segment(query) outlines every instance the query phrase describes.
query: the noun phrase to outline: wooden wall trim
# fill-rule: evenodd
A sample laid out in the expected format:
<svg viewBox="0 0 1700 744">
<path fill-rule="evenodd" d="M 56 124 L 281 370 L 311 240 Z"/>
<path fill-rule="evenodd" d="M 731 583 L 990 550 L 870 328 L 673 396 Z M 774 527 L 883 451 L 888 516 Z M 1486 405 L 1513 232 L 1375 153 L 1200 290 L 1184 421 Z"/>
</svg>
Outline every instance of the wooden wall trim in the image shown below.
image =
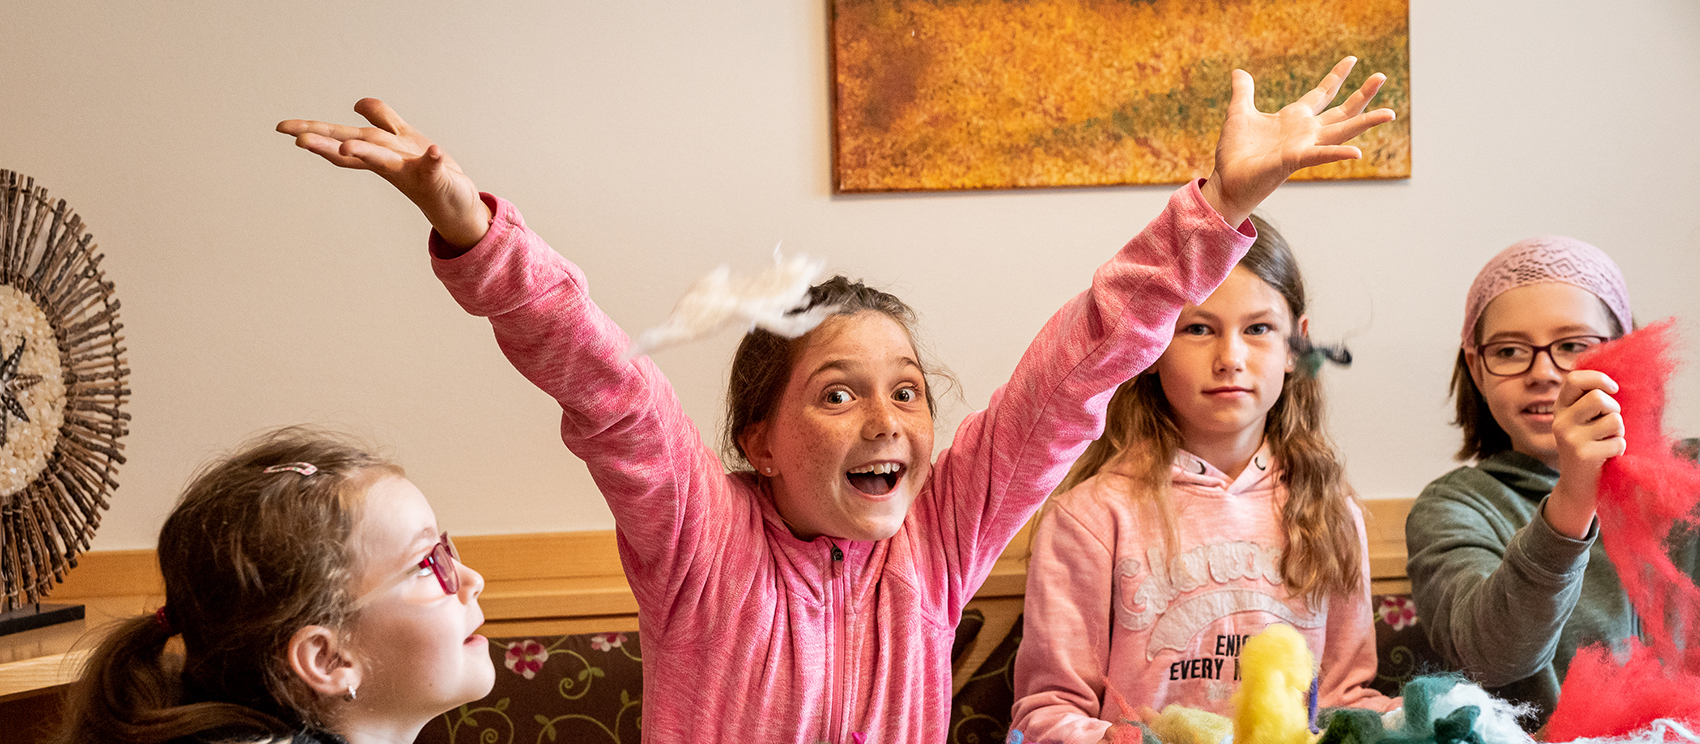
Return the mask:
<svg viewBox="0 0 1700 744">
<path fill-rule="evenodd" d="M 614 530 L 601 531 L 457 536 L 455 541 L 465 561 L 483 574 L 487 583 L 481 602 L 488 620 L 510 622 L 631 615 L 637 608 L 621 568 Z M 51 601 L 73 601 L 97 597 L 159 595 L 164 593 L 153 550 L 93 551 L 79 557 L 79 564 L 50 596 Z M 1378 591 L 1397 591 L 1405 583 L 1404 521 L 1410 509 L 1411 499 L 1364 501 L 1372 578 Z M 1024 594 L 1030 529 L 1025 528 L 1011 542 L 976 598 L 1020 597 Z"/>
</svg>

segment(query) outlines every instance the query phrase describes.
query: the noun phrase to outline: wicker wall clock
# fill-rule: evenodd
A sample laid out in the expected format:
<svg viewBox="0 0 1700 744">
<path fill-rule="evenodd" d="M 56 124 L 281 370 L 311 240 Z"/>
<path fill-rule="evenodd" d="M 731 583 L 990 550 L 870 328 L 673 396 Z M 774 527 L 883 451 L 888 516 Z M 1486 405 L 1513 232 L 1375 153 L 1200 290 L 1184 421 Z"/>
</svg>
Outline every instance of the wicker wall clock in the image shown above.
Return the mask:
<svg viewBox="0 0 1700 744">
<path fill-rule="evenodd" d="M 113 490 L 130 416 L 122 409 L 130 392 L 114 287 L 99 266 L 103 258 L 80 217 L 61 199 L 53 202 L 33 178 L 0 169 L 0 615 L 14 631 L 61 619 L 32 621 L 28 616 L 41 614 L 41 601 L 88 547 Z"/>
</svg>

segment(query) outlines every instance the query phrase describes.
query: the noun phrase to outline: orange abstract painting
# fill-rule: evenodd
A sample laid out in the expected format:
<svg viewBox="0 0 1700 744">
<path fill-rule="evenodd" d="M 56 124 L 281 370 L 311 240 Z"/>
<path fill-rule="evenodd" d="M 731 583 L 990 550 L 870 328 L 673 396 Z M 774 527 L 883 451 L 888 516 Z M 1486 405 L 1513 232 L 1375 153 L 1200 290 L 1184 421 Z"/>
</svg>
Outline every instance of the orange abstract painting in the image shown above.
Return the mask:
<svg viewBox="0 0 1700 744">
<path fill-rule="evenodd" d="M 1295 179 L 1384 179 L 1409 177 L 1411 166 L 1407 0 L 832 0 L 835 149 L 834 188 L 840 192 L 984 189 L 1178 183 L 1210 172 L 1215 138 L 1230 96 L 1230 70 L 1240 67 L 1254 75 L 1258 109 L 1271 112 L 1313 87 L 1339 58 L 1352 54 L 1360 59 L 1340 98 L 1377 70 L 1390 77 L 1375 104 L 1392 108 L 1399 118 L 1352 141 L 1365 157 L 1300 171 Z"/>
</svg>

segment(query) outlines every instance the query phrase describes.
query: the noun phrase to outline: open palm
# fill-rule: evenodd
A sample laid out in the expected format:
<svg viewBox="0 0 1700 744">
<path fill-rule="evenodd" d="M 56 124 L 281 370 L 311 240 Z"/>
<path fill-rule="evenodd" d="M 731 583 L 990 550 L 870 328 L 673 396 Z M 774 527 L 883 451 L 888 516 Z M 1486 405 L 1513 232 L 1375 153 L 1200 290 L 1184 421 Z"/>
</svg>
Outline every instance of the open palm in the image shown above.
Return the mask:
<svg viewBox="0 0 1700 744">
<path fill-rule="evenodd" d="M 1232 96 L 1217 147 L 1215 170 L 1206 185 L 1206 196 L 1230 224 L 1238 225 L 1289 176 L 1301 168 L 1361 157 L 1361 150 L 1344 143 L 1375 126 L 1391 121 L 1395 113 L 1389 109 L 1364 110 L 1386 80 L 1380 73 L 1373 75 L 1340 106 L 1327 109 L 1356 63 L 1356 58 L 1348 57 L 1340 61 L 1317 86 L 1273 114 L 1257 111 L 1254 102 L 1254 84 L 1250 74 L 1236 69 L 1232 74 Z"/>
<path fill-rule="evenodd" d="M 293 119 L 278 123 L 277 131 L 296 137 L 296 144 L 341 167 L 370 171 L 384 178 L 416 204 L 448 243 L 463 248 L 476 244 L 487 228 L 490 217 L 475 185 L 443 150 L 400 118 L 392 108 L 376 98 L 363 98 L 354 109 L 374 126 L 357 127 L 312 120 Z"/>
</svg>

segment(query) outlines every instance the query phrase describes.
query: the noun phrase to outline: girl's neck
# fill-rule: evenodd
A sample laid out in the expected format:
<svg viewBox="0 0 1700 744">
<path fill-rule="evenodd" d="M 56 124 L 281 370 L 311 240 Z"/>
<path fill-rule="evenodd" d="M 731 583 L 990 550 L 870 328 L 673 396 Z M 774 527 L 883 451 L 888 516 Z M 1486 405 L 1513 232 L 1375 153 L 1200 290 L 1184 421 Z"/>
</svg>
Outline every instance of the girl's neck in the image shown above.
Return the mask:
<svg viewBox="0 0 1700 744">
<path fill-rule="evenodd" d="M 1262 446 L 1265 418 L 1260 418 L 1254 426 L 1248 426 L 1239 431 L 1230 433 L 1189 431 L 1182 427 L 1182 446 L 1186 451 L 1203 460 L 1224 473 L 1230 481 L 1237 479 Z"/>
<path fill-rule="evenodd" d="M 355 717 L 355 720 L 347 720 L 335 725 L 335 731 L 350 744 L 410 744 L 417 739 L 418 733 L 428 721 L 405 721 L 376 718 Z"/>
</svg>

